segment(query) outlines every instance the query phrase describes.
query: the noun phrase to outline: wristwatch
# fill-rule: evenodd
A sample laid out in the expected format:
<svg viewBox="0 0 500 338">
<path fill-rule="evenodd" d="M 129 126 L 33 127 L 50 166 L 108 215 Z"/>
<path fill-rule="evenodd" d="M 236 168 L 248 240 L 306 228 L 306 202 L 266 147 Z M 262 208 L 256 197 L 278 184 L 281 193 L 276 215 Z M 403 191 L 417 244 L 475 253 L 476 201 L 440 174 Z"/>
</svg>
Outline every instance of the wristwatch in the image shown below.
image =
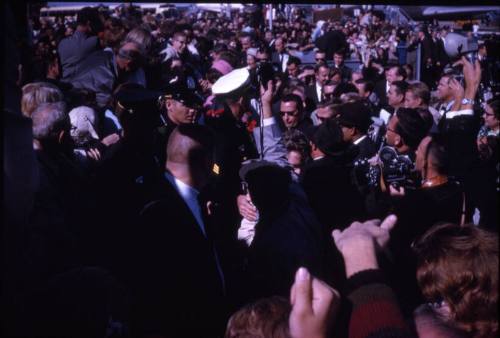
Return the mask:
<svg viewBox="0 0 500 338">
<path fill-rule="evenodd" d="M 474 105 L 475 102 L 474 99 L 463 98 L 461 102 L 462 105 L 466 105 L 471 104 L 469 105 Z"/>
</svg>

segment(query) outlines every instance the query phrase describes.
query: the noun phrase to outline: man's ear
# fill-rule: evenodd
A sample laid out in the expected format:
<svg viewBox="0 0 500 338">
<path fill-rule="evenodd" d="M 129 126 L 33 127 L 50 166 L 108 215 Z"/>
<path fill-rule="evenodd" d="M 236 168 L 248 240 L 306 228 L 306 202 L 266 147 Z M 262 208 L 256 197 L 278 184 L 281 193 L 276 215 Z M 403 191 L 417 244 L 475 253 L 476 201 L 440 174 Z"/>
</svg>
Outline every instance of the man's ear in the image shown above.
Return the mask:
<svg viewBox="0 0 500 338">
<path fill-rule="evenodd" d="M 60 131 L 60 132 L 58 136 L 58 143 L 61 144 L 64 142 L 64 137 L 66 136 L 66 132 L 67 131 L 64 130 Z"/>
<path fill-rule="evenodd" d="M 317 148 L 315 144 L 311 141 L 309 141 L 309 144 L 311 148 L 311 151 L 315 151 Z"/>
<path fill-rule="evenodd" d="M 398 96 L 400 96 L 400 100 L 399 101 L 403 103 L 404 103 L 404 98 L 405 100 L 404 94 L 400 95 Z"/>
<path fill-rule="evenodd" d="M 168 110 L 169 109 L 172 107 L 172 103 L 173 104 L 171 99 L 167 99 L 165 102 L 165 106 Z"/>
<path fill-rule="evenodd" d="M 403 145 L 404 143 L 400 135 L 398 134 L 396 134 L 394 138 L 394 142 L 396 147 L 399 147 Z"/>
<path fill-rule="evenodd" d="M 357 132 L 357 131 L 356 127 L 350 127 L 352 128 L 348 128 L 349 132 L 350 137 L 351 136 L 354 136 Z"/>
</svg>

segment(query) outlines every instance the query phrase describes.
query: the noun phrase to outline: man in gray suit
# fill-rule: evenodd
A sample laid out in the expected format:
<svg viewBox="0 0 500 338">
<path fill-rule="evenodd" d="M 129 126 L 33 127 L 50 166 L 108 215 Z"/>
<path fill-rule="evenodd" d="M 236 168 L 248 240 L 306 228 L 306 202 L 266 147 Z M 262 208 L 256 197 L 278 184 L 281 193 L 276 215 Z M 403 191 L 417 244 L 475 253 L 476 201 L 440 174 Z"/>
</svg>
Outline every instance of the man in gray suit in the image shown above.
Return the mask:
<svg viewBox="0 0 500 338">
<path fill-rule="evenodd" d="M 99 107 L 104 107 L 108 104 L 113 92 L 114 88 L 126 78 L 126 75 L 136 70 L 141 64 L 142 56 L 140 46 L 133 42 L 124 42 L 116 54 L 101 50 L 95 52 L 89 55 L 80 65 L 77 74 L 72 78 L 72 83 L 75 88 L 84 88 L 96 92 L 97 103 Z"/>
<path fill-rule="evenodd" d="M 59 44 L 58 49 L 62 70 L 62 80 L 65 82 L 70 82 L 76 73 L 81 62 L 90 54 L 100 49 L 100 43 L 96 34 L 104 28 L 99 18 L 97 9 L 88 7 L 85 7 L 80 10 L 77 15 L 77 27 L 73 35 L 63 39 Z"/>
</svg>

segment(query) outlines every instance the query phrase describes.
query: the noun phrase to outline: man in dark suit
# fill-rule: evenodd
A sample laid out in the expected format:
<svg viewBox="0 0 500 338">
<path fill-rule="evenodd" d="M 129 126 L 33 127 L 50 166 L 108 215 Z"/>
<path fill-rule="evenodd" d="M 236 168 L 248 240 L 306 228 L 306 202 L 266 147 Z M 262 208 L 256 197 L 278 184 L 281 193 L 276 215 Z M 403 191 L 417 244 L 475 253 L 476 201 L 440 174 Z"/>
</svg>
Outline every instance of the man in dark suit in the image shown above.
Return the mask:
<svg viewBox="0 0 500 338">
<path fill-rule="evenodd" d="M 349 150 L 349 144 L 343 140 L 343 134 L 340 125 L 334 120 L 327 120 L 319 126 L 311 128 L 307 133 L 310 140 L 312 162 L 305 167 L 302 183 L 305 192 L 312 207 L 321 223 L 331 230 L 335 228 L 342 229 L 347 226 L 355 219 L 361 219 L 363 215 L 363 201 L 351 179 L 351 166 L 354 156 Z"/>
<path fill-rule="evenodd" d="M 330 68 L 325 64 L 321 63 L 315 66 L 315 76 L 316 80 L 314 84 L 310 86 L 306 87 L 306 92 L 305 90 L 306 98 L 308 104 L 306 104 L 306 109 L 309 114 L 316 109 L 318 103 L 324 100 L 323 88 L 324 84 L 328 81 L 330 73 Z"/>
<path fill-rule="evenodd" d="M 275 40 L 274 46 L 275 52 L 272 53 L 272 62 L 276 67 L 278 71 L 283 73 L 286 72 L 287 68 L 287 63 L 290 56 L 286 51 L 285 44 L 286 42 L 287 41 L 280 37 Z"/>
<path fill-rule="evenodd" d="M 427 27 L 421 28 L 418 33 L 418 37 L 421 47 L 421 69 L 420 80 L 428 85 L 428 87 L 432 89 L 435 88 L 435 81 L 434 77 L 435 65 L 435 53 L 434 42 L 427 29 Z"/>
<path fill-rule="evenodd" d="M 163 196 L 147 204 L 141 213 L 141 221 L 132 247 L 136 248 L 132 254 L 135 268 L 131 270 L 136 309 L 136 329 L 139 335 L 156 334 L 170 336 L 214 337 L 223 335 L 225 320 L 225 281 L 213 239 L 213 229 L 207 213 L 207 204 L 199 193 L 208 183 L 213 163 L 212 159 L 215 141 L 213 133 L 207 126 L 193 125 L 179 125 L 171 134 L 168 142 L 165 178 L 163 182 Z"/>
<path fill-rule="evenodd" d="M 448 32 L 445 28 L 443 28 L 440 33 L 435 42 L 436 54 L 436 81 L 438 81 L 441 74 L 446 65 L 448 64 L 450 60 L 446 52 L 444 47 L 445 43 L 445 39 Z"/>
<path fill-rule="evenodd" d="M 345 52 L 344 50 L 339 50 L 334 52 L 333 64 L 333 68 L 339 70 L 341 75 L 341 78 L 343 82 L 349 82 L 351 79 L 352 70 L 344 64 Z"/>
<path fill-rule="evenodd" d="M 372 122 L 370 115 L 370 111 L 367 105 L 361 102 L 352 102 L 341 105 L 339 108 L 340 113 L 337 119 L 339 124 L 341 127 L 343 135 L 343 140 L 350 143 L 357 154 L 354 160 L 370 158 L 375 154 L 377 150 L 375 144 L 367 135 L 368 129 Z"/>
<path fill-rule="evenodd" d="M 307 201 L 305 194 L 297 183 L 293 183 L 288 170 L 266 161 L 257 161 L 242 167 L 240 174 L 248 185 L 248 189 L 252 200 L 259 212 L 259 219 L 255 229 L 255 235 L 248 251 L 248 288 L 251 298 L 259 298 L 277 295 L 286 297 L 293 282 L 294 271 L 300 266 L 305 266 L 316 276 L 326 278 L 331 265 L 327 263 L 329 241 L 326 228 L 319 223 Z"/>
<path fill-rule="evenodd" d="M 391 84 L 396 81 L 404 81 L 407 75 L 405 69 L 401 66 L 394 66 L 390 68 L 385 72 L 385 80 L 378 81 L 375 85 L 374 92 L 377 96 L 379 100 L 379 106 L 382 108 L 387 108 L 388 104 L 388 100 L 387 95 L 389 91 Z"/>
</svg>

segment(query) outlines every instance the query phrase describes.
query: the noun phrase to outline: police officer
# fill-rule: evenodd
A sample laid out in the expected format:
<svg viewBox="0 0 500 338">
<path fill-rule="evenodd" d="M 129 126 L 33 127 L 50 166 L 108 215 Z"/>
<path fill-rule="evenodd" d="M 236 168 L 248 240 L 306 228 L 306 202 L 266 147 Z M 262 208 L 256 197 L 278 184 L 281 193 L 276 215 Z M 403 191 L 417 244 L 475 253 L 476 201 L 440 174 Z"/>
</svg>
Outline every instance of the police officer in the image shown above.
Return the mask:
<svg viewBox="0 0 500 338">
<path fill-rule="evenodd" d="M 185 86 L 178 84 L 168 85 L 165 91 L 165 94 L 160 97 L 159 101 L 161 122 L 160 126 L 153 131 L 155 155 L 155 159 L 159 167 L 163 168 L 166 160 L 166 155 L 165 151 L 168 138 L 177 125 L 197 123 L 203 102 L 201 98 L 194 91 L 189 89 Z"/>
</svg>

